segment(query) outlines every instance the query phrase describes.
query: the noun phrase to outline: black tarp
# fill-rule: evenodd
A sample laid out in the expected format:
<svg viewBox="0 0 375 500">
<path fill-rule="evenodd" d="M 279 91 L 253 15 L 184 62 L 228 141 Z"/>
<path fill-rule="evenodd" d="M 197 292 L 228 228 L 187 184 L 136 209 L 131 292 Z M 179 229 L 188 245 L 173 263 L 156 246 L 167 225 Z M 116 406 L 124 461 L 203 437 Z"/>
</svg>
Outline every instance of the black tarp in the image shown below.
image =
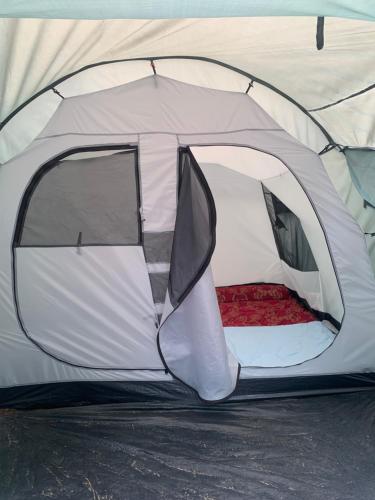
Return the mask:
<svg viewBox="0 0 375 500">
<path fill-rule="evenodd" d="M 78 500 L 171 499 L 224 499 L 373 500 L 375 496 L 375 391 L 299 398 L 233 402 L 202 406 L 190 401 L 185 404 L 175 401 L 82 406 L 67 408 L 29 410 L 0 410 L 0 499 L 74 499 Z"/>
</svg>

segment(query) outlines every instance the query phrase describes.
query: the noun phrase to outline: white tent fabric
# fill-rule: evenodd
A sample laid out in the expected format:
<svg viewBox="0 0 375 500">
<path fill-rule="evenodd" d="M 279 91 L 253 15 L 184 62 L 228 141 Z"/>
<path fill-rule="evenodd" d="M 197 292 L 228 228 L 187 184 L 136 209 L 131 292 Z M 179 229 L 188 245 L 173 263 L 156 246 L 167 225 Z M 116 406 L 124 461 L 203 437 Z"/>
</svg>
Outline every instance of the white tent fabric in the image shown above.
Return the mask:
<svg viewBox="0 0 375 500">
<path fill-rule="evenodd" d="M 239 161 L 244 170 L 249 166 L 249 173 L 244 175 L 218 164 L 200 164 L 214 198 L 217 213 L 216 246 L 211 263 L 215 286 L 224 286 L 243 283 L 262 282 L 283 283 L 283 274 L 264 199 L 261 183 L 253 179 L 251 175 L 251 162 L 248 157 L 246 162 Z M 221 149 L 219 148 L 192 148 L 195 156 L 199 162 L 201 157 L 205 155 L 202 151 Z M 226 148 L 228 156 L 231 149 L 233 159 L 240 148 Z"/>
</svg>

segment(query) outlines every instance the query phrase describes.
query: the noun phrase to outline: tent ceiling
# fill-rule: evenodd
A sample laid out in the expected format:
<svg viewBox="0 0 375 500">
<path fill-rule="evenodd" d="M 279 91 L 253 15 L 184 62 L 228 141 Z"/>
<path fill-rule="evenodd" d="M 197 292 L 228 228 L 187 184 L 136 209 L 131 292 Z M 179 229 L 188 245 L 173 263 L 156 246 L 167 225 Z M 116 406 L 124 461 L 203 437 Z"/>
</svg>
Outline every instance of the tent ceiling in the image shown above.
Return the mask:
<svg viewBox="0 0 375 500">
<path fill-rule="evenodd" d="M 2 63 L 0 78 L 0 119 L 4 119 L 14 109 L 41 89 L 57 79 L 86 65 L 108 60 L 142 57 L 180 55 L 207 57 L 227 63 L 250 73 L 274 85 L 308 109 L 314 109 L 334 102 L 373 84 L 375 80 L 375 67 L 373 63 L 373 48 L 375 44 L 375 24 L 368 21 L 328 18 L 325 24 L 325 45 L 323 50 L 316 50 L 316 19 L 312 17 L 257 17 L 251 18 L 190 19 L 172 20 L 118 20 L 0 19 L 0 59 Z M 353 146 L 373 145 L 374 140 L 370 133 L 372 120 L 370 115 L 375 103 L 375 91 L 370 91 L 335 106 L 312 113 L 325 126 L 336 141 Z M 351 119 L 348 124 L 348 105 Z M 352 129 L 355 122 L 357 133 Z"/>
</svg>

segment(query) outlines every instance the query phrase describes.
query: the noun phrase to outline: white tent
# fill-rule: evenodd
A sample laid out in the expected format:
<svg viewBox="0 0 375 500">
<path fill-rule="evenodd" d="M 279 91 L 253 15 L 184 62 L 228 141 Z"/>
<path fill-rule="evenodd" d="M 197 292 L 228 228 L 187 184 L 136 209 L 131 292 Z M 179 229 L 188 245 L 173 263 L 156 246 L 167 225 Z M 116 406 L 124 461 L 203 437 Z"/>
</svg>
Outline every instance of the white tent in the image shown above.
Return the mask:
<svg viewBox="0 0 375 500">
<path fill-rule="evenodd" d="M 375 370 L 375 280 L 370 261 L 371 244 L 367 245 L 363 233 L 372 233 L 375 226 L 370 187 L 363 185 L 363 176 L 371 176 L 373 138 L 371 55 L 374 33 L 371 21 L 333 18 L 319 21 L 316 46 L 316 18 L 227 17 L 172 20 L 3 19 L 4 77 L 3 82 L 0 185 L 1 222 L 0 271 L 0 383 L 6 400 L 11 389 L 67 382 L 174 384 L 176 378 L 195 390 L 203 400 L 225 399 L 241 385 L 258 381 L 271 380 L 269 392 L 276 392 L 281 379 L 284 391 L 292 391 L 296 380 L 300 391 L 313 388 L 312 379 L 336 389 L 361 376 L 362 384 L 370 384 Z M 290 289 L 315 315 L 314 322 L 277 327 L 223 327 L 214 288 L 249 283 L 279 283 Z M 24 17 L 42 17 L 28 8 Z M 72 17 L 79 15 L 70 4 Z"/>
</svg>

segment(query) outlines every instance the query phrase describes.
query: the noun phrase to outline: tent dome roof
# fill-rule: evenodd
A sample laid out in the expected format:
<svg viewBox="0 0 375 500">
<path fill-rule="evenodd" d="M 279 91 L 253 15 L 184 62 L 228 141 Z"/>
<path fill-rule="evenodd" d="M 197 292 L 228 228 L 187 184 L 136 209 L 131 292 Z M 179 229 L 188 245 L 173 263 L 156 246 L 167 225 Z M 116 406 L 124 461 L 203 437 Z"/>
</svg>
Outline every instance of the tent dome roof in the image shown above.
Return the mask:
<svg viewBox="0 0 375 500">
<path fill-rule="evenodd" d="M 280 129 L 279 125 L 252 99 L 244 93 L 215 90 L 188 84 L 158 75 L 153 75 L 120 86 L 87 94 L 72 97 L 62 100 L 60 105 L 42 133 L 41 138 L 70 133 L 95 134 L 118 134 L 155 132 L 176 134 L 181 133 L 211 133 L 235 131 L 243 129 Z"/>
</svg>

